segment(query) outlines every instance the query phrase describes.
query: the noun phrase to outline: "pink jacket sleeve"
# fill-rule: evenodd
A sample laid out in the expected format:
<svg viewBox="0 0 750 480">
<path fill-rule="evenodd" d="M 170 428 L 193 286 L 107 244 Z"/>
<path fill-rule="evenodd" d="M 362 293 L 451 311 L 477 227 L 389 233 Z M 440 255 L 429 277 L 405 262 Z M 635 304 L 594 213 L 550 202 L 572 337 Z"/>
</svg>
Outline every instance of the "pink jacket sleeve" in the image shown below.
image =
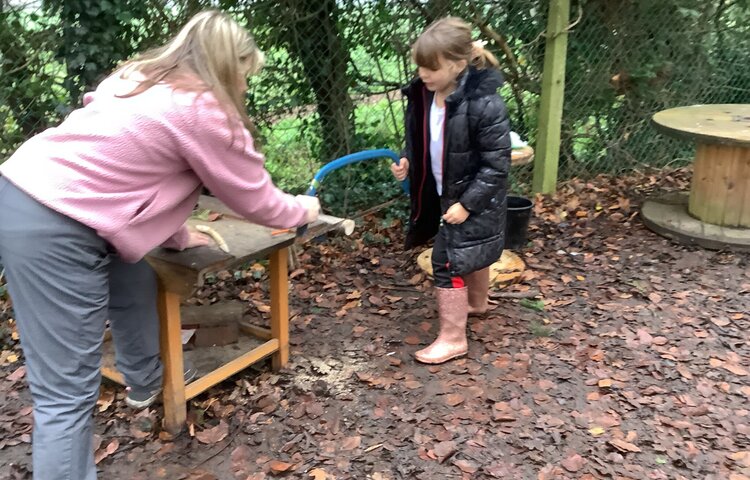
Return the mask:
<svg viewBox="0 0 750 480">
<path fill-rule="evenodd" d="M 231 131 L 226 115 L 212 94 L 203 94 L 188 108 L 183 111 L 183 121 L 185 126 L 178 135 L 186 161 L 208 189 L 231 209 L 254 223 L 275 228 L 289 228 L 305 224 L 307 210 L 295 197 L 280 190 L 273 183 L 264 165 L 264 156 L 254 149 L 254 141 L 247 129 L 237 120 L 233 121 L 234 127 Z"/>
</svg>

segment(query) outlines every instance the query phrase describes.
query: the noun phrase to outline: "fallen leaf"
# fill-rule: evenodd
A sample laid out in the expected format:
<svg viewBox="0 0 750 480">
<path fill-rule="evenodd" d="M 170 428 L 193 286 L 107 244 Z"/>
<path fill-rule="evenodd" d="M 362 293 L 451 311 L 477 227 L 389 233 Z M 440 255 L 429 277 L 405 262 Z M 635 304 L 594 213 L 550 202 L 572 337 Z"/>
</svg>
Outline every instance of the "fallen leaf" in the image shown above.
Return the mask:
<svg viewBox="0 0 750 480">
<path fill-rule="evenodd" d="M 750 468 L 750 451 L 737 451 L 739 452 L 734 452 L 727 455 L 730 459 L 745 467 Z"/>
<path fill-rule="evenodd" d="M 213 474 L 209 472 L 202 470 L 197 470 L 190 473 L 186 480 L 218 480 L 218 478 Z"/>
<path fill-rule="evenodd" d="M 315 403 L 308 404 L 305 409 L 309 417 L 314 419 L 319 417 L 324 414 L 324 408 L 323 404 L 317 402 L 313 402 Z"/>
<path fill-rule="evenodd" d="M 417 336 L 411 335 L 413 336 L 408 336 L 404 338 L 404 342 L 409 345 L 416 345 L 420 344 L 421 340 Z"/>
<path fill-rule="evenodd" d="M 129 431 L 134 438 L 139 439 L 143 439 L 151 436 L 152 432 L 154 426 L 151 418 L 147 416 L 141 416 L 143 417 L 134 418 L 131 423 Z"/>
<path fill-rule="evenodd" d="M 233 450 L 230 455 L 230 459 L 232 467 L 233 472 L 243 472 L 250 459 L 253 455 L 251 449 L 246 445 L 240 445 Z"/>
<path fill-rule="evenodd" d="M 190 473 L 186 480 L 218 480 L 218 478 L 212 473 L 201 470 L 197 470 Z"/>
<path fill-rule="evenodd" d="M 640 448 L 633 444 L 620 439 L 614 439 L 609 441 L 610 444 L 616 448 L 621 451 L 630 452 L 635 452 L 633 453 L 641 452 Z"/>
<path fill-rule="evenodd" d="M 221 420 L 219 424 L 214 427 L 206 429 L 196 433 L 195 437 L 202 443 L 211 445 L 216 443 L 224 439 L 228 434 L 228 424 L 222 420 Z"/>
<path fill-rule="evenodd" d="M 637 332 L 638 337 L 640 345 L 651 345 L 653 341 L 653 337 L 644 329 L 639 329 Z"/>
<path fill-rule="evenodd" d="M 376 306 L 383 306 L 383 302 L 381 298 L 374 295 L 372 295 L 368 297 L 368 301 L 372 304 Z"/>
<path fill-rule="evenodd" d="M 456 444 L 452 441 L 446 441 L 444 442 L 439 442 L 434 446 L 433 451 L 438 458 L 441 463 L 448 457 L 454 453 L 456 449 Z"/>
<path fill-rule="evenodd" d="M 116 438 L 108 444 L 106 448 L 96 451 L 94 460 L 97 465 L 104 459 L 116 452 L 119 446 L 119 442 Z"/>
<path fill-rule="evenodd" d="M 357 448 L 361 445 L 361 436 L 353 436 L 347 438 L 342 442 L 341 449 L 347 451 L 353 450 Z"/>
<path fill-rule="evenodd" d="M 360 301 L 358 300 L 353 300 L 344 305 L 344 307 L 342 308 L 344 311 L 349 310 L 357 307 L 360 305 Z"/>
<path fill-rule="evenodd" d="M 97 404 L 99 407 L 99 413 L 106 411 L 113 403 L 115 398 L 115 394 L 113 390 L 103 390 L 100 394 L 98 401 L 97 399 Z"/>
<path fill-rule="evenodd" d="M 446 398 L 446 402 L 449 406 L 454 407 L 459 405 L 464 402 L 465 399 L 462 395 L 458 394 L 449 394 Z"/>
<path fill-rule="evenodd" d="M 574 454 L 561 462 L 562 466 L 567 470 L 571 472 L 576 472 L 580 470 L 586 462 L 584 458 L 577 454 Z"/>
<path fill-rule="evenodd" d="M 594 436 L 596 437 L 601 435 L 605 433 L 606 431 L 604 428 L 597 426 L 589 429 L 589 433 Z"/>
<path fill-rule="evenodd" d="M 20 380 L 25 377 L 26 370 L 25 366 L 20 366 L 9 375 L 5 378 L 9 381 L 12 382 L 16 382 Z"/>
<path fill-rule="evenodd" d="M 293 466 L 293 464 L 276 460 L 270 461 L 269 467 L 273 473 L 281 473 L 289 471 Z"/>
<path fill-rule="evenodd" d="M 739 376 L 744 376 L 748 375 L 748 371 L 742 367 L 738 365 L 727 363 L 723 363 L 722 367 L 732 373 Z"/>
<path fill-rule="evenodd" d="M 648 294 L 648 298 L 655 304 L 657 304 L 661 302 L 662 298 L 662 296 L 655 292 L 653 292 Z"/>
<path fill-rule="evenodd" d="M 724 318 L 713 318 L 709 320 L 716 325 L 720 327 L 724 327 L 729 326 L 731 322 L 728 319 Z"/>
<path fill-rule="evenodd" d="M 476 473 L 480 468 L 475 464 L 466 460 L 457 460 L 452 463 L 457 467 L 463 472 L 468 474 L 472 474 Z"/>
<path fill-rule="evenodd" d="M 679 365 L 675 368 L 681 376 L 689 380 L 693 378 L 692 372 L 685 366 L 683 365 Z"/>
<path fill-rule="evenodd" d="M 328 477 L 326 472 L 324 470 L 317 468 L 314 469 L 308 472 L 308 475 L 314 479 L 312 480 L 327 480 Z"/>
<path fill-rule="evenodd" d="M 119 445 L 119 440 L 115 439 L 108 444 L 106 448 L 106 452 L 110 455 L 111 455 L 118 449 Z"/>
</svg>

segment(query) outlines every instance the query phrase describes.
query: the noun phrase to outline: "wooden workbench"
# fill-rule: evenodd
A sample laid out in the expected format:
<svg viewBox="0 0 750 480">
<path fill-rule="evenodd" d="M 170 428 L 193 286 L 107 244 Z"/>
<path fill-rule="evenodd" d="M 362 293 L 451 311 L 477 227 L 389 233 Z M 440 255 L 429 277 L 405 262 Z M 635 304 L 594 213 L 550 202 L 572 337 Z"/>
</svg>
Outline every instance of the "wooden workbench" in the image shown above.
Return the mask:
<svg viewBox="0 0 750 480">
<path fill-rule="evenodd" d="M 294 232 L 272 235 L 273 230 L 253 224 L 245 220 L 212 197 L 202 196 L 198 209 L 207 209 L 224 214 L 219 220 L 210 223 L 192 219 L 188 223 L 209 225 L 223 237 L 229 248 L 228 254 L 214 246 L 194 248 L 179 252 L 160 248 L 151 252 L 146 259 L 156 271 L 159 285 L 158 300 L 161 352 L 164 370 L 164 389 L 162 394 L 164 407 L 164 427 L 174 434 L 182 429 L 186 420 L 186 402 L 236 373 L 271 355 L 274 370 L 285 366 L 289 357 L 288 271 L 287 267 L 288 249 L 293 243 L 307 240 L 342 227 L 345 221 L 334 217 L 325 217 L 309 227 L 303 239 L 296 238 Z M 271 315 L 270 329 L 241 325 L 241 331 L 260 339 L 254 342 L 244 339 L 237 345 L 219 348 L 213 362 L 193 362 L 199 370 L 199 376 L 187 386 L 184 382 L 180 311 L 180 303 L 202 285 L 209 274 L 239 266 L 251 260 L 269 258 Z M 123 376 L 116 370 L 111 346 L 105 345 L 105 357 L 102 369 L 103 376 L 124 385 Z"/>
</svg>

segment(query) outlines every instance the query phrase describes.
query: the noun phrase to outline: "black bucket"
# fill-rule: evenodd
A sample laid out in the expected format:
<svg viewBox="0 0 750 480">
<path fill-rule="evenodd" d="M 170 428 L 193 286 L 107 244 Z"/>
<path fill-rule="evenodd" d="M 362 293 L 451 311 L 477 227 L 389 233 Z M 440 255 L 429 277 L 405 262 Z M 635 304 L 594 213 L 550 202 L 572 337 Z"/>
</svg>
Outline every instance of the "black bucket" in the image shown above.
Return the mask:
<svg viewBox="0 0 750 480">
<path fill-rule="evenodd" d="M 505 242 L 505 248 L 509 250 L 514 250 L 522 248 L 526 245 L 527 239 L 528 227 L 533 207 L 533 202 L 529 199 L 523 197 L 507 196 L 507 203 L 506 233 Z"/>
</svg>

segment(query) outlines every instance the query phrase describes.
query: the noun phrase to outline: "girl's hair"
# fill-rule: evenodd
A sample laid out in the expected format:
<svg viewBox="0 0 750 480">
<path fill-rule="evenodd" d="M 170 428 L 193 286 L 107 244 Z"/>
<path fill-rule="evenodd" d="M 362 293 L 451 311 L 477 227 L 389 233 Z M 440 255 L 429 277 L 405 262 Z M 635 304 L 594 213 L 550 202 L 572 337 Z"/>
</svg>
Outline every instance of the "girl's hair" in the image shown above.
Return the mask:
<svg viewBox="0 0 750 480">
<path fill-rule="evenodd" d="M 201 92 L 212 91 L 231 119 L 237 116 L 252 133 L 255 129 L 245 110 L 244 90 L 238 84 L 244 73 L 243 69 L 248 67 L 251 75 L 258 74 L 264 63 L 264 56 L 249 33 L 228 15 L 217 10 L 207 10 L 193 16 L 180 32 L 165 45 L 146 52 L 125 64 L 122 69 L 123 77 L 135 71 L 145 77 L 135 89 L 125 96 L 134 96 L 159 83 L 167 83 L 178 89 Z M 196 85 L 195 76 L 201 79 Z"/>
<path fill-rule="evenodd" d="M 459 18 L 455 17 L 446 17 L 436 21 L 427 27 L 412 46 L 412 57 L 416 65 L 436 71 L 439 67 L 439 56 L 455 61 L 466 60 L 468 65 L 472 65 L 479 69 L 499 67 L 499 63 L 495 56 L 485 48 L 481 42 L 473 42 L 471 36 L 471 26 Z"/>
</svg>

